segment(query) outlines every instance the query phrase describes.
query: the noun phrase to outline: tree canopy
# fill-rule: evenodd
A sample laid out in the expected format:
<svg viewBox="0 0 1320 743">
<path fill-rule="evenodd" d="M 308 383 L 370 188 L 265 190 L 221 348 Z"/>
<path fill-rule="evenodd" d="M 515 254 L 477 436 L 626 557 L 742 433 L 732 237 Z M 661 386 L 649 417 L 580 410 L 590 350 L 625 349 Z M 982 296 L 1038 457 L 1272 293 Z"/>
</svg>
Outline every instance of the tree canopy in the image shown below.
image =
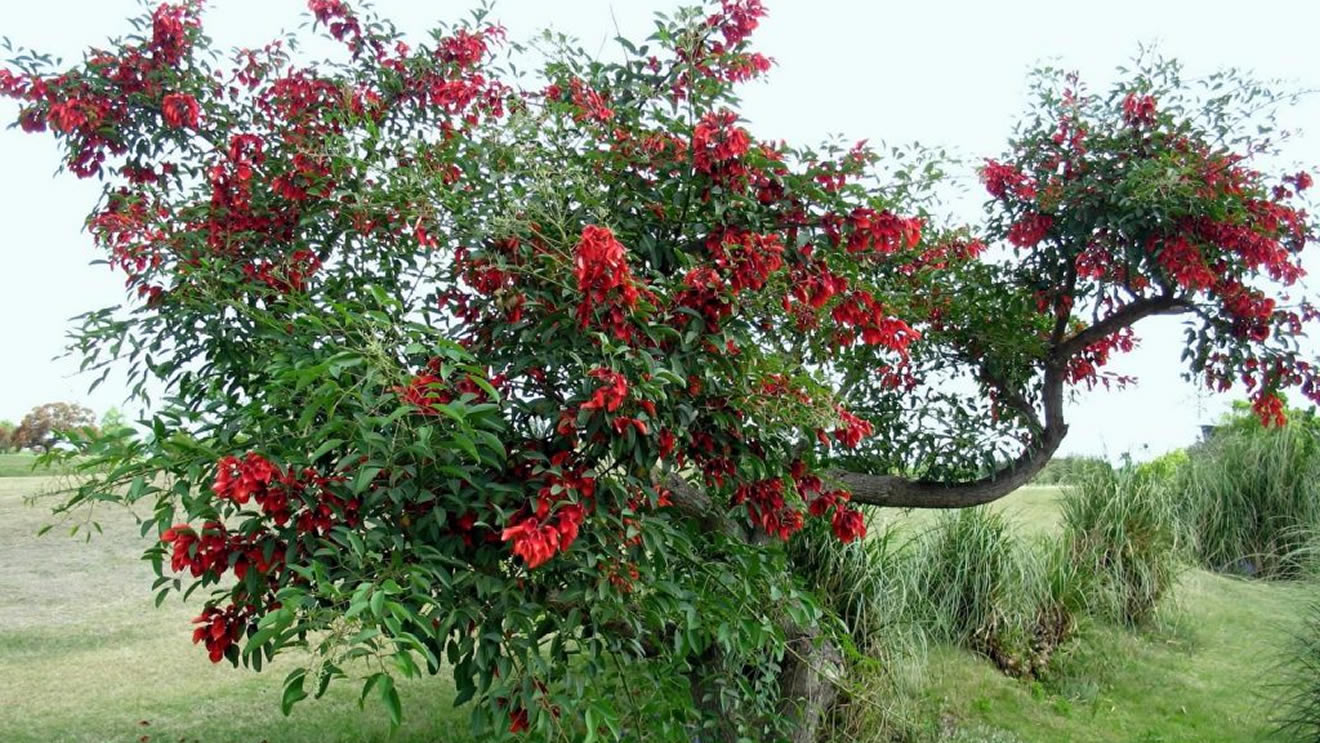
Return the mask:
<svg viewBox="0 0 1320 743">
<path fill-rule="evenodd" d="M 87 228 L 128 286 L 127 303 L 84 315 L 73 346 L 89 370 L 125 366 L 140 397 L 161 388 L 148 433 L 88 442 L 87 478 L 61 505 L 66 512 L 100 501 L 149 504 L 157 591 L 206 595 L 194 638 L 214 660 L 258 667 L 288 647 L 308 647 L 313 660 L 287 677 L 284 708 L 351 675 L 400 719 L 395 676 L 450 671 L 479 731 L 688 740 L 696 729 L 774 739 L 791 637 L 828 624 L 780 545 L 801 531 L 852 542 L 867 533 L 860 505 L 956 508 L 1000 498 L 1039 471 L 1067 433 L 1062 404 L 1071 390 L 1126 382 L 1105 365 L 1135 343 L 1134 324 L 1155 313 L 1187 316 L 1187 372 L 1217 389 L 1244 386 L 1263 420 L 1279 419 L 1285 389 L 1316 399 L 1315 367 L 1297 347 L 1316 310 L 1288 294 L 1314 230 L 1299 202 L 1311 175 L 1265 173 L 1254 164 L 1275 145 L 1244 113 L 1279 99 L 1228 74 L 1198 93 L 1182 85 L 1176 64 L 1152 60 L 1104 93 L 1052 68 L 1036 73 L 1037 100 L 1005 152 L 978 171 L 990 197 L 983 227 L 946 225 L 922 208 L 936 162 L 897 167 L 865 144 L 800 146 L 749 131 L 739 117 L 737 87 L 773 67 L 749 42 L 764 12 L 759 0 L 731 0 L 660 16 L 644 44 L 620 39 L 620 60 L 599 60 L 552 34 L 527 49 L 481 13 L 408 40 L 386 20 L 338 0 L 309 0 L 315 30 L 341 43 L 338 57 L 312 62 L 296 54 L 297 34 L 256 49 L 218 50 L 204 33 L 199 3 L 164 4 L 136 22 L 135 31 L 62 70 L 37 53 L 19 53 L 0 74 L 0 94 L 19 102 L 18 126 L 55 136 L 66 148 L 65 170 L 106 183 Z"/>
</svg>

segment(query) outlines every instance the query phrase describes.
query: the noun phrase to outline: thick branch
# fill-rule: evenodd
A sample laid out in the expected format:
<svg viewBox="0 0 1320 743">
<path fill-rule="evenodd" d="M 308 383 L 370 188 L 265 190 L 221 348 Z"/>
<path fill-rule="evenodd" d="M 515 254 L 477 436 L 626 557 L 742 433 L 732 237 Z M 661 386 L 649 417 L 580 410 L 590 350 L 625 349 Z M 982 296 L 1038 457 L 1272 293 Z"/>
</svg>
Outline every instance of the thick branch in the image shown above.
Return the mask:
<svg viewBox="0 0 1320 743">
<path fill-rule="evenodd" d="M 1089 346 L 1124 328 L 1132 325 L 1146 317 L 1159 314 L 1178 314 L 1191 310 L 1193 306 L 1188 299 L 1166 295 L 1157 298 L 1141 300 L 1128 304 L 1109 316 L 1059 343 L 1054 349 L 1053 358 L 1061 360 L 1069 359 Z"/>
<path fill-rule="evenodd" d="M 829 476 L 851 492 L 853 502 L 877 506 L 940 509 L 972 507 L 996 500 L 1029 482 L 1045 465 L 1061 443 L 1067 430 L 1063 417 L 1063 363 L 1054 363 L 1047 367 L 1042 392 L 1044 404 L 1045 424 L 1036 440 L 1017 459 L 984 478 L 960 483 L 926 480 L 914 480 L 894 475 L 874 475 L 833 470 Z"/>
<path fill-rule="evenodd" d="M 972 507 L 997 500 L 1029 482 L 1046 464 L 1061 443 L 1067 431 L 1063 415 L 1064 370 L 1072 357 L 1094 343 L 1151 315 L 1181 313 L 1194 308 L 1187 299 L 1167 295 L 1132 303 L 1076 334 L 1056 343 L 1047 361 L 1042 391 L 1044 423 L 1031 445 L 1015 460 L 984 478 L 958 483 L 929 480 L 913 480 L 899 476 L 835 471 L 828 474 L 852 493 L 854 502 L 877 506 L 938 509 Z M 1008 401 L 1016 407 L 1026 402 L 1020 399 Z"/>
</svg>

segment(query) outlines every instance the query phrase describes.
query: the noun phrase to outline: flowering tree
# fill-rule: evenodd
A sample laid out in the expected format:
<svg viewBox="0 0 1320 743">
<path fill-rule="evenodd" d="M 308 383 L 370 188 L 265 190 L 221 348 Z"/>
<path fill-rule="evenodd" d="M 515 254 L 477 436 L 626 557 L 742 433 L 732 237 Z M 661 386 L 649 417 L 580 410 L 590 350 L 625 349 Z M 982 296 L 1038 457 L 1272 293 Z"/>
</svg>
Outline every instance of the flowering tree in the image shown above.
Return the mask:
<svg viewBox="0 0 1320 743">
<path fill-rule="evenodd" d="M 1153 313 L 1184 312 L 1195 318 L 1186 355 L 1190 370 L 1221 388 L 1243 379 L 1265 419 L 1279 415 L 1279 391 L 1296 386 L 1315 399 L 1314 369 L 1297 354 L 1296 338 L 1315 313 L 1271 293 L 1296 280 L 1312 227 L 1291 202 L 1311 181 L 1303 172 L 1276 183 L 1250 165 L 1267 144 L 1230 140 L 1229 110 L 1255 95 L 1244 88 L 1199 111 L 1162 105 L 1179 94 L 1163 66 L 1100 97 L 1045 72 L 1040 104 L 1004 157 L 983 167 L 992 218 L 984 234 L 941 226 L 912 207 L 911 191 L 874 174 L 880 157 L 864 146 L 815 150 L 757 140 L 739 122 L 735 88 L 772 65 L 747 42 L 763 13 L 759 0 L 733 0 L 660 18 L 645 47 L 621 39 L 624 61 L 603 63 L 566 44 L 546 42 L 540 79 L 530 86 L 510 63 L 523 52 L 481 14 L 410 45 L 388 22 L 336 0 L 309 0 L 316 27 L 343 45 L 340 57 L 311 65 L 292 56 L 292 37 L 222 55 L 204 34 L 197 4 L 161 5 L 130 35 L 61 72 L 28 53 L 0 72 L 0 93 L 19 102 L 20 127 L 54 134 L 67 148 L 66 170 L 107 183 L 87 227 L 129 289 L 130 306 L 86 314 L 75 344 L 88 369 L 126 363 L 139 393 L 164 388 L 148 435 L 89 442 L 88 479 L 60 506 L 65 512 L 99 501 L 149 505 L 158 591 L 207 594 L 193 637 L 212 659 L 258 668 L 289 647 L 310 649 L 312 660 L 286 677 L 284 709 L 338 679 L 356 678 L 400 719 L 395 677 L 450 671 L 477 731 L 639 739 L 810 737 L 821 702 L 823 614 L 787 563 L 780 543 L 806 531 L 852 542 L 867 532 L 858 504 L 957 508 L 1001 497 L 1039 470 L 1066 433 L 1061 406 L 1069 388 L 1114 383 L 1104 363 L 1133 344 L 1132 325 Z M 1014 248 L 1012 260 L 990 260 L 985 245 Z"/>
<path fill-rule="evenodd" d="M 9 431 L 4 444 L 19 449 L 30 448 L 48 451 L 54 446 L 61 435 L 77 434 L 80 430 L 95 429 L 95 419 L 92 411 L 78 404 L 63 402 L 54 402 L 37 406 L 27 413 L 16 428 Z"/>
</svg>

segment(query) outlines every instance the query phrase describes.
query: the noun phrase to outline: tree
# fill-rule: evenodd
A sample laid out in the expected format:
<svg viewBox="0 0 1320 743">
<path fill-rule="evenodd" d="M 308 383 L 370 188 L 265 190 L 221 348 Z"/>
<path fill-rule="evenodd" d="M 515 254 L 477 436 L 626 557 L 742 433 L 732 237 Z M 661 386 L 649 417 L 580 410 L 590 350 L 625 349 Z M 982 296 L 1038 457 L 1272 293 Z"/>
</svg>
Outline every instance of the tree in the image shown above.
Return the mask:
<svg viewBox="0 0 1320 743">
<path fill-rule="evenodd" d="M 1277 285 L 1295 282 L 1313 228 L 1295 202 L 1311 180 L 1305 172 L 1276 180 L 1251 167 L 1272 145 L 1240 136 L 1236 113 L 1278 101 L 1227 76 L 1228 92 L 1194 106 L 1169 63 L 1148 64 L 1106 96 L 1046 69 L 1037 76 L 1039 101 L 1004 156 L 980 171 L 992 198 L 985 232 L 943 225 L 921 210 L 939 167 L 931 158 L 884 178 L 885 161 L 867 146 L 804 148 L 755 140 L 738 120 L 736 87 L 772 66 L 748 41 L 763 12 L 759 0 L 732 0 L 663 17 L 643 47 L 620 38 L 623 62 L 603 62 L 552 36 L 537 54 L 513 44 L 482 13 L 410 46 L 388 22 L 335 0 L 310 0 L 315 25 L 344 46 L 339 58 L 313 64 L 292 58 L 293 37 L 224 58 L 210 46 L 195 5 L 160 5 L 133 34 L 57 73 L 38 55 L 20 55 L 0 77 L 0 92 L 20 102 L 19 126 L 52 133 L 66 146 L 68 171 L 108 183 L 88 225 L 137 301 L 86 315 L 73 346 L 90 369 L 127 362 L 140 397 L 151 383 L 166 388 L 146 436 L 101 443 L 62 512 L 100 502 L 151 503 L 160 540 L 149 548 L 164 591 L 210 590 L 194 639 L 215 660 L 260 667 L 288 647 L 307 647 L 315 661 L 287 676 L 283 708 L 352 675 L 401 717 L 394 677 L 449 669 L 478 730 L 636 739 L 809 739 L 833 691 L 821 671 L 839 667 L 832 625 L 787 562 L 782 542 L 803 531 L 856 541 L 867 529 L 857 505 L 956 508 L 997 499 L 1038 472 L 1067 432 L 1061 404 L 1071 388 L 1124 382 L 1102 367 L 1134 342 L 1131 326 L 1154 313 L 1189 315 L 1188 371 L 1224 388 L 1244 378 L 1262 418 L 1276 420 L 1284 388 L 1317 396 L 1313 370 L 1295 344 L 1314 310 L 1276 300 Z M 542 72 L 535 84 L 513 71 L 529 56 Z"/>
<path fill-rule="evenodd" d="M 103 414 L 100 420 L 98 432 L 103 436 L 118 437 L 131 435 L 133 430 L 131 425 L 127 421 L 122 411 L 113 406 Z"/>
<path fill-rule="evenodd" d="M 34 407 L 21 421 L 10 437 L 13 446 L 18 449 L 39 448 L 48 453 L 58 440 L 59 435 L 95 428 L 95 419 L 91 410 L 77 404 L 62 402 L 53 402 Z"/>
<path fill-rule="evenodd" d="M 13 435 L 16 429 L 15 424 L 9 420 L 0 420 L 0 453 L 6 452 L 17 447 L 13 440 Z"/>
</svg>

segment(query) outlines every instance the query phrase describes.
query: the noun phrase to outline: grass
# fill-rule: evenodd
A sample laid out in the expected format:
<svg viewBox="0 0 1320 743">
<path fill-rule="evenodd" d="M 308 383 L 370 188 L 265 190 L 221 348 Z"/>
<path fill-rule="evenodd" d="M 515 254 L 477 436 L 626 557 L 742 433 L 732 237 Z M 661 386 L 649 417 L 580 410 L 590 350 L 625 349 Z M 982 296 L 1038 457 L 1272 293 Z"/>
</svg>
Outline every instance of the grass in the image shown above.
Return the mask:
<svg viewBox="0 0 1320 743">
<path fill-rule="evenodd" d="M 0 484 L 0 626 L 0 741 L 137 741 L 253 741 L 463 741 L 467 714 L 452 709 L 453 686 L 444 675 L 415 682 L 399 681 L 405 712 L 404 726 L 392 738 L 384 709 L 372 699 L 360 713 L 355 688 L 345 684 L 334 686 L 322 700 L 302 702 L 287 719 L 278 712 L 282 677 L 294 664 L 277 662 L 261 674 L 209 663 L 203 651 L 190 644 L 191 619 L 198 611 L 199 601 L 182 605 L 172 598 L 157 610 L 148 589 L 152 576 L 149 565 L 138 559 L 143 544 L 128 514 L 101 514 L 104 533 L 85 543 L 57 529 L 39 538 L 34 533 L 49 520 L 45 509 L 25 506 L 22 500 L 50 482 L 43 478 L 5 477 Z"/>
<path fill-rule="evenodd" d="M 34 472 L 33 467 L 36 461 L 36 456 L 28 453 L 0 453 L 0 477 L 28 477 L 44 473 Z"/>
<path fill-rule="evenodd" d="M 1018 683 L 971 656 L 944 648 L 932 654 L 928 666 L 928 703 L 955 726 L 1008 734 L 1009 740 L 1098 742 L 1264 741 L 1271 729 L 1270 666 L 1305 603 L 1306 588 L 1295 585 L 1253 582 L 1191 570 L 1176 590 L 1183 619 L 1155 630 L 1135 633 L 1108 626 L 1093 627 L 1059 680 L 1034 684 Z"/>
<path fill-rule="evenodd" d="M 48 520 L 44 509 L 24 506 L 23 499 L 51 482 L 42 478 L 0 478 L 0 673 L 0 741 L 169 741 L 399 741 L 465 741 L 466 713 L 451 709 L 452 686 L 445 676 L 401 684 L 406 723 L 392 738 L 383 709 L 370 701 L 361 713 L 353 686 L 334 686 L 325 699 L 300 703 L 288 719 L 279 715 L 278 700 L 286 661 L 261 674 L 212 665 L 188 639 L 197 604 L 152 606 L 149 567 L 138 559 L 142 544 L 132 519 L 99 515 L 106 533 L 85 543 L 62 536 L 60 528 L 38 539 L 34 532 Z M 902 696 L 880 699 L 888 711 L 917 721 L 922 735 L 911 739 L 967 743 L 1018 743 L 1030 741 L 1256 741 L 1270 729 L 1269 675 L 1292 635 L 1300 629 L 1309 589 L 1297 583 L 1247 581 L 1194 570 L 1185 573 L 1174 590 L 1177 612 L 1164 611 L 1151 628 L 1136 632 L 1097 622 L 1081 628 L 1085 641 L 1059 651 L 1059 672 L 1039 682 L 1010 679 L 985 658 L 934 640 L 909 663 L 875 664 Z M 1057 489 L 1036 487 L 1016 492 L 995 507 L 1006 519 L 1040 535 L 1059 528 Z M 886 740 L 876 722 L 837 740 Z M 930 524 L 928 513 L 892 517 L 898 531 L 908 531 L 904 523 Z M 894 542 L 875 549 L 897 549 L 906 539 L 890 534 Z M 901 587 L 891 583 L 885 602 L 896 600 Z M 882 625 L 890 618 L 878 613 L 872 620 Z"/>
<path fill-rule="evenodd" d="M 1301 418 L 1280 429 L 1263 429 L 1258 426 L 1221 433 L 1189 451 L 1189 458 L 1172 482 L 1184 502 L 1184 522 L 1190 526 L 1192 545 L 1206 567 L 1269 578 L 1295 578 L 1311 570 L 1314 554 L 1312 536 L 1320 526 L 1320 436 L 1311 418 Z"/>
<path fill-rule="evenodd" d="M 1281 740 L 1314 741 L 1320 740 L 1320 596 L 1316 596 L 1309 604 L 1304 624 L 1294 636 L 1283 654 L 1279 657 L 1278 676 L 1273 685 L 1280 703 L 1271 718 L 1278 724 Z"/>
<path fill-rule="evenodd" d="M 884 732 L 858 736 L 855 719 L 850 740 L 962 741 L 968 743 L 1047 741 L 1263 741 L 1272 729 L 1274 666 L 1300 625 L 1311 588 L 1301 583 L 1252 581 L 1188 569 L 1173 587 L 1172 605 L 1167 600 L 1148 624 L 1138 629 L 1086 617 L 1078 639 L 1062 646 L 1038 681 L 1009 678 L 991 662 L 947 641 L 932 643 L 923 658 L 920 679 L 886 687 L 914 699 L 906 708 L 890 703 L 903 717 L 872 716 L 863 726 Z M 994 507 L 1027 534 L 1039 537 L 1061 530 L 1061 491 L 1051 487 L 1032 487 L 1006 497 Z M 928 514 L 918 513 L 887 520 L 887 528 L 920 533 L 933 522 Z M 1120 528 L 1132 530 L 1142 512 L 1127 508 Z"/>
</svg>

